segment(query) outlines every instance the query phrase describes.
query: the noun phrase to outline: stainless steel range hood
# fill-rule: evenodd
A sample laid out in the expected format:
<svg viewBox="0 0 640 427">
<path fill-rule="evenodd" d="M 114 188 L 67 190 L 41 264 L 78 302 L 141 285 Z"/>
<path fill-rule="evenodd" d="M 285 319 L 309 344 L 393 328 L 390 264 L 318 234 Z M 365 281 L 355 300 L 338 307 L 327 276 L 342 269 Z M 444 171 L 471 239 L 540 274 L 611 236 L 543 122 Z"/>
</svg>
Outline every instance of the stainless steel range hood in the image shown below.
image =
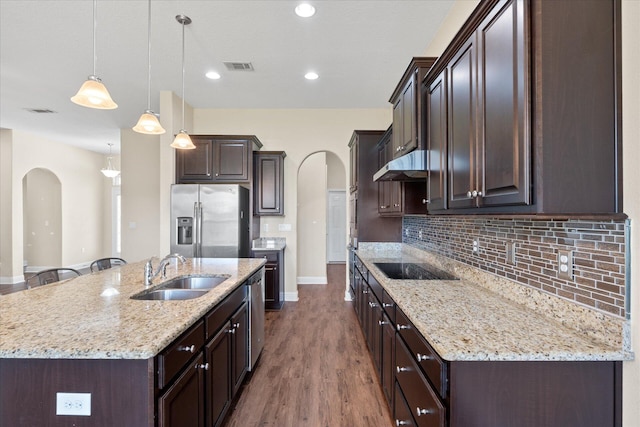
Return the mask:
<svg viewBox="0 0 640 427">
<path fill-rule="evenodd" d="M 416 150 L 390 161 L 373 175 L 373 181 L 383 181 L 387 180 L 394 181 L 405 181 L 423 179 L 428 176 L 426 161 L 426 150 Z"/>
</svg>

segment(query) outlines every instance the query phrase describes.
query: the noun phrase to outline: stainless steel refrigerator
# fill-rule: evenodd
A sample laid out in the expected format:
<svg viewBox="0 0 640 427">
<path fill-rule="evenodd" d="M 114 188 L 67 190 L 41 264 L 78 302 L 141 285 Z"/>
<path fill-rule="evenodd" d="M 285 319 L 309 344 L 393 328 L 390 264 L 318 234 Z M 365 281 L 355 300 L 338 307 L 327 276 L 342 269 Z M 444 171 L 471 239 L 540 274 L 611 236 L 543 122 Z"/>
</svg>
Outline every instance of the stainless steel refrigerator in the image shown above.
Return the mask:
<svg viewBox="0 0 640 427">
<path fill-rule="evenodd" d="M 249 190 L 239 185 L 215 184 L 173 184 L 171 191 L 171 252 L 194 258 L 248 257 L 250 250 L 249 221 Z"/>
</svg>

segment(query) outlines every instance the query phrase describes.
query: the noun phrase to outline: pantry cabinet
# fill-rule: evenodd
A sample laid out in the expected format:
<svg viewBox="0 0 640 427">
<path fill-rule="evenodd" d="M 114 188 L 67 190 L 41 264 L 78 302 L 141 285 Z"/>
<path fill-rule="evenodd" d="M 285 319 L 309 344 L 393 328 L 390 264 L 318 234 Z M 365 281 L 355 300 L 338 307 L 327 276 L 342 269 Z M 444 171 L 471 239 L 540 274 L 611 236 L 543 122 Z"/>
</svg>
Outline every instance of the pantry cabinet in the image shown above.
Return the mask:
<svg viewBox="0 0 640 427">
<path fill-rule="evenodd" d="M 284 215 L 284 159 L 287 154 L 283 151 L 262 151 L 260 152 L 254 152 L 254 215 L 265 216 L 280 216 Z"/>
</svg>

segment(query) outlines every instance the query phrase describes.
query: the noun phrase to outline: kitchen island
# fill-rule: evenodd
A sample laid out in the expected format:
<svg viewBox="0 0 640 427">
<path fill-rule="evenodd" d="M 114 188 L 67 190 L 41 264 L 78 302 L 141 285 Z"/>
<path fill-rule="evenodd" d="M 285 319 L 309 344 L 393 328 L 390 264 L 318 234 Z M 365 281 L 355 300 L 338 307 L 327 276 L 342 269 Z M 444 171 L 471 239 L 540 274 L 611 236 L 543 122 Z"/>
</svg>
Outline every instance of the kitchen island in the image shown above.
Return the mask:
<svg viewBox="0 0 640 427">
<path fill-rule="evenodd" d="M 157 373 L 159 358 L 168 347 L 185 334 L 195 334 L 202 330 L 209 332 L 206 318 L 231 296 L 237 294 L 244 303 L 244 282 L 264 265 L 264 259 L 189 259 L 184 265 L 173 260 L 167 270 L 167 280 L 182 276 L 209 276 L 224 275 L 227 279 L 202 296 L 194 299 L 175 301 L 134 300 L 130 297 L 144 290 L 144 261 L 0 297 L 0 425 L 153 426 L 159 392 Z M 91 393 L 91 416 L 56 416 L 56 396 L 57 392 L 76 393 Z M 157 278 L 152 286 L 158 286 L 166 279 Z"/>
</svg>

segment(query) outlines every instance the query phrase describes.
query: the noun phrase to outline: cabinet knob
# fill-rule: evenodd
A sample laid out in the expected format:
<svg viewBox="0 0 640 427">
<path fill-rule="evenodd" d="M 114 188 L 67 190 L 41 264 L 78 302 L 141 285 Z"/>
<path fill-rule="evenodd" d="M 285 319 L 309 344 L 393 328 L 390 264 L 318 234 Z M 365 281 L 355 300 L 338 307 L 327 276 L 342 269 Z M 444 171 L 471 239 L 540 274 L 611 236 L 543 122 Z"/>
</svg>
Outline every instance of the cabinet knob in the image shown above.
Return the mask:
<svg viewBox="0 0 640 427">
<path fill-rule="evenodd" d="M 386 206 L 382 205 L 381 204 L 380 209 L 385 209 L 385 207 Z"/>
<path fill-rule="evenodd" d="M 394 207 L 400 207 L 400 204 L 396 203 L 394 203 Z"/>
<path fill-rule="evenodd" d="M 417 353 L 416 356 L 417 361 L 419 362 L 428 360 L 432 360 L 433 358 L 433 357 L 419 353 Z"/>
<path fill-rule="evenodd" d="M 219 175 L 219 173 L 216 173 L 215 176 L 218 177 Z"/>
<path fill-rule="evenodd" d="M 423 415 L 427 415 L 428 414 L 433 413 L 433 411 L 428 409 L 423 409 L 419 407 L 416 408 L 416 413 L 418 417 Z"/>
<path fill-rule="evenodd" d="M 397 324 L 396 329 L 399 331 L 409 329 L 411 328 L 407 325 L 405 325 Z"/>
<path fill-rule="evenodd" d="M 428 199 L 422 199 L 422 204 L 426 204 L 430 203 L 430 200 Z"/>
<path fill-rule="evenodd" d="M 368 303 L 371 308 L 373 308 L 377 307 L 377 304 L 373 302 L 369 301 L 371 302 Z"/>
<path fill-rule="evenodd" d="M 397 427 L 405 425 L 410 425 L 410 421 L 408 421 L 396 419 L 395 422 Z"/>
<path fill-rule="evenodd" d="M 229 334 L 235 334 L 235 328 L 232 328 L 228 330 Z"/>
<path fill-rule="evenodd" d="M 382 326 L 387 324 L 390 322 L 382 321 L 378 321 L 379 326 Z"/>
<path fill-rule="evenodd" d="M 393 307 L 393 304 L 389 303 L 383 303 L 383 307 Z"/>
<path fill-rule="evenodd" d="M 207 370 L 209 369 L 209 363 L 204 363 L 206 364 L 197 364 L 193 367 L 196 369 L 200 369 Z"/>
<path fill-rule="evenodd" d="M 182 351 L 187 352 L 194 353 L 195 347 L 196 346 L 192 345 L 190 346 L 182 346 L 178 347 L 177 351 Z"/>
<path fill-rule="evenodd" d="M 472 198 L 472 192 L 470 191 L 467 192 L 467 197 L 470 198 Z"/>
<path fill-rule="evenodd" d="M 240 323 L 239 322 L 234 324 L 233 325 L 234 330 L 239 328 L 240 327 Z"/>
<path fill-rule="evenodd" d="M 396 366 L 396 369 L 397 373 L 406 372 L 408 372 L 410 369 L 408 367 L 404 367 Z"/>
</svg>

